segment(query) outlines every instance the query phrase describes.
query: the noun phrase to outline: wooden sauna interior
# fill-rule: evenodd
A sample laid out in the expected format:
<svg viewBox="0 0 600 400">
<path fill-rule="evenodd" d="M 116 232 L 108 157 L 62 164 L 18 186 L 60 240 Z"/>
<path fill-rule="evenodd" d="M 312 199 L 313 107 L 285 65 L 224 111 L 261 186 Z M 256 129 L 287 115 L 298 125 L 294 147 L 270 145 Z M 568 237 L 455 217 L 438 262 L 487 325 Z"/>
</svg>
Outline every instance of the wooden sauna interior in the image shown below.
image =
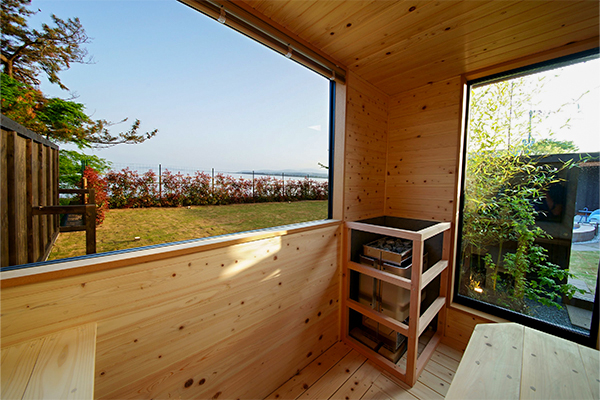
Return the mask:
<svg viewBox="0 0 600 400">
<path fill-rule="evenodd" d="M 206 4 L 244 13 L 284 34 L 345 73 L 336 73 L 333 219 L 149 249 L 86 258 L 2 273 L 1 312 L 1 342 L 3 348 L 68 329 L 96 323 L 94 398 L 162 398 L 264 398 L 341 339 L 341 277 L 346 222 L 385 216 L 451 223 L 450 256 L 442 344 L 463 351 L 476 324 L 500 319 L 452 303 L 453 255 L 455 251 L 461 165 L 466 81 L 599 47 L 599 4 L 596 0 L 576 1 L 280 1 L 272 0 L 216 1 L 182 0 L 187 4 L 210 15 Z"/>
</svg>

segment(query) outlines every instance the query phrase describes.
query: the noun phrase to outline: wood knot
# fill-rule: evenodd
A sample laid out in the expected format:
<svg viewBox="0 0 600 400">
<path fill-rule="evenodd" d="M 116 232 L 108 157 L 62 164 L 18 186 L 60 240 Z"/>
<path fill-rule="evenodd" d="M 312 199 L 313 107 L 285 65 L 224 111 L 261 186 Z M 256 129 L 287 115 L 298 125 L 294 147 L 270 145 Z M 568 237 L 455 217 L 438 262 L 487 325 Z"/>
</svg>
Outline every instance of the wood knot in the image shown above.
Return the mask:
<svg viewBox="0 0 600 400">
<path fill-rule="evenodd" d="M 184 383 L 184 387 L 187 388 L 189 388 L 193 383 L 194 382 L 193 379 L 189 378 L 191 379 L 189 379 Z"/>
<path fill-rule="evenodd" d="M 415 11 L 417 9 L 415 8 L 417 7 L 414 6 L 410 7 L 408 11 L 411 12 Z"/>
</svg>

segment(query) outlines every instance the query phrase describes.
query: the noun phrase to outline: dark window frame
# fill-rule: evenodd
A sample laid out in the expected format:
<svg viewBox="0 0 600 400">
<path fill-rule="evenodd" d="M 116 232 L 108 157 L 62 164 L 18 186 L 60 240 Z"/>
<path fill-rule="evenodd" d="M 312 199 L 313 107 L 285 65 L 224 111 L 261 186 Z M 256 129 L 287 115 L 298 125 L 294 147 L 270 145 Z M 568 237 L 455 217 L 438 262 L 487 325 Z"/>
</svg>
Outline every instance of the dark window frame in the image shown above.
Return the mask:
<svg viewBox="0 0 600 400">
<path fill-rule="evenodd" d="M 454 276 L 454 287 L 453 302 L 514 322 L 593 348 L 596 348 L 599 333 L 600 289 L 600 272 L 597 277 L 595 298 L 591 324 L 590 335 L 588 336 L 551 323 L 488 303 L 467 297 L 459 294 L 462 238 L 463 222 L 463 213 L 465 197 L 466 170 L 470 99 L 471 88 L 534 73 L 558 68 L 582 62 L 600 57 L 600 47 L 590 50 L 550 60 L 472 80 L 466 82 L 466 106 L 464 112 L 465 120 L 463 136 L 463 149 L 461 170 L 460 195 L 458 225 L 458 233 L 454 263 L 455 267 Z"/>
</svg>

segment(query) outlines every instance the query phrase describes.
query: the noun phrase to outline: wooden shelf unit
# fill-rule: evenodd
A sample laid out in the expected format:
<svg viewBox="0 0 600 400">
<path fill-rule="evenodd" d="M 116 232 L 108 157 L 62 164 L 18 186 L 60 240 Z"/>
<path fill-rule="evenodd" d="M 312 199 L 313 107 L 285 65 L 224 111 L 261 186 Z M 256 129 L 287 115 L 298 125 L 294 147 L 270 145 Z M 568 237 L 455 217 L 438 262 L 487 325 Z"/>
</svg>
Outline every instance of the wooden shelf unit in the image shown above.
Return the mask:
<svg viewBox="0 0 600 400">
<path fill-rule="evenodd" d="M 412 387 L 415 383 L 435 350 L 444 332 L 445 322 L 445 313 L 448 285 L 448 265 L 450 250 L 450 223 L 438 223 L 418 231 L 414 231 L 358 222 L 346 222 L 342 269 L 343 268 L 341 336 L 346 343 L 394 376 Z M 351 260 L 351 243 L 353 230 L 411 240 L 413 241 L 411 276 L 410 280 Z M 355 271 L 406 289 L 410 291 L 409 321 L 408 325 L 364 305 L 350 298 L 350 271 Z M 349 335 L 349 311 L 353 310 L 407 337 L 406 368 L 397 365 Z M 425 241 L 439 234 L 443 234 L 442 258 L 423 274 L 423 258 Z M 421 291 L 438 276 L 441 276 L 439 294 L 436 300 L 421 315 Z M 418 355 L 419 337 L 438 313 L 437 331 L 423 351 Z"/>
</svg>

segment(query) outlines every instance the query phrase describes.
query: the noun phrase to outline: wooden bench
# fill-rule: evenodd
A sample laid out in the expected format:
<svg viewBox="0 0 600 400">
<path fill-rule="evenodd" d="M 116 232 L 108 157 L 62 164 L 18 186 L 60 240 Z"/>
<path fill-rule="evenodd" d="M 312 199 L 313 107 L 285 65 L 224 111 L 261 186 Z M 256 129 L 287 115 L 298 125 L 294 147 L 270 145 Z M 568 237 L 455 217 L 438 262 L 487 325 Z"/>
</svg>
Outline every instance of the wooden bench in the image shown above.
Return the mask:
<svg viewBox="0 0 600 400">
<path fill-rule="evenodd" d="M 462 399 L 600 399 L 600 365 L 599 352 L 581 345 L 514 323 L 482 324 L 476 326 L 445 399 Z"/>
<path fill-rule="evenodd" d="M 1 399 L 93 399 L 94 366 L 95 362 L 96 336 L 96 323 L 91 323 L 5 348 L 1 352 L 1 372 L 0 395 Z"/>
</svg>

